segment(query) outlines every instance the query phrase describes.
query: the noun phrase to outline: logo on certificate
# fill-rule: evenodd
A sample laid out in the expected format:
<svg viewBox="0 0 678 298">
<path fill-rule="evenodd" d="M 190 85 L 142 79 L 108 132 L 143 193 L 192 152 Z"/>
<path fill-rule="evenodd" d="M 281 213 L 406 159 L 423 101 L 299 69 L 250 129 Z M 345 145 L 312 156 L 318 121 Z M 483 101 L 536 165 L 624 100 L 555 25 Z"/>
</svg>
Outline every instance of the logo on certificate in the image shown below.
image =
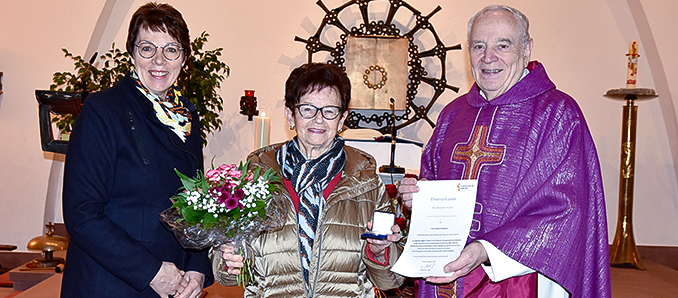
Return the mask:
<svg viewBox="0 0 678 298">
<path fill-rule="evenodd" d="M 458 191 L 469 191 L 474 190 L 476 185 L 474 184 L 468 184 L 458 183 L 457 186 Z"/>
</svg>

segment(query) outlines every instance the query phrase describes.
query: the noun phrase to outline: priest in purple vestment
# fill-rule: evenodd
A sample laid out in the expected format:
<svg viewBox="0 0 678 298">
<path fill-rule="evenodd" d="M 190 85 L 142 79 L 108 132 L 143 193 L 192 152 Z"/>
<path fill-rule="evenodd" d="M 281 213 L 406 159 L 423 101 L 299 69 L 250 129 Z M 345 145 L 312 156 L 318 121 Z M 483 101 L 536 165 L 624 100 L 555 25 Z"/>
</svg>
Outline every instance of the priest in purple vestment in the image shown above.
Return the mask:
<svg viewBox="0 0 678 298">
<path fill-rule="evenodd" d="M 529 61 L 533 43 L 529 36 L 527 18 L 516 9 L 505 6 L 488 6 L 479 12 L 469 21 L 468 46 L 475 83 L 468 92 L 448 104 L 439 115 L 436 127 L 422 155 L 420 178 L 431 180 L 478 179 L 478 188 L 476 208 L 467 244 L 460 257 L 445 266 L 446 272 L 455 272 L 452 277 L 432 277 L 419 281 L 415 290 L 418 297 L 610 297 L 609 255 L 605 205 L 599 162 L 594 144 L 582 112 L 573 98 L 556 89 L 540 62 Z M 418 191 L 415 178 L 405 178 L 399 189 L 406 206 L 411 206 L 412 193 Z"/>
</svg>

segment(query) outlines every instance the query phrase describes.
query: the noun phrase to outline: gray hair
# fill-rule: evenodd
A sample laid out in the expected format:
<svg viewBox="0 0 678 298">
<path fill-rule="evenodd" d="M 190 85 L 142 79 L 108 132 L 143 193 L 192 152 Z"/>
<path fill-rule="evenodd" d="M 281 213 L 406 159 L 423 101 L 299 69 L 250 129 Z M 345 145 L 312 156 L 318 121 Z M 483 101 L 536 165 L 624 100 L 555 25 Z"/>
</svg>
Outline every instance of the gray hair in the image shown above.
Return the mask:
<svg viewBox="0 0 678 298">
<path fill-rule="evenodd" d="M 474 24 L 477 18 L 482 15 L 488 12 L 501 11 L 506 11 L 511 13 L 518 22 L 520 26 L 521 34 L 521 51 L 524 51 L 526 46 L 530 40 L 529 29 L 529 20 L 523 13 L 516 9 L 508 6 L 502 5 L 491 5 L 484 8 L 478 12 L 470 19 L 468 23 L 467 36 L 468 47 L 470 50 L 471 38 L 471 31 Z"/>
</svg>

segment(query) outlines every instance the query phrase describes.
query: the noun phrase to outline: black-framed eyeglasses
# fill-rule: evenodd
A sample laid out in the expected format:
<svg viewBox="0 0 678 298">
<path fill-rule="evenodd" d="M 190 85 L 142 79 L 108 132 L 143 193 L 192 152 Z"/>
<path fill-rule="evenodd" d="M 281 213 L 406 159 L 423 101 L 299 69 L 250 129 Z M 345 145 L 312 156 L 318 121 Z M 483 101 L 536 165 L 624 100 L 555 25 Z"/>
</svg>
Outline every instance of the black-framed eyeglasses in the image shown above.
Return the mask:
<svg viewBox="0 0 678 298">
<path fill-rule="evenodd" d="M 323 117 L 328 120 L 334 120 L 339 116 L 341 111 L 341 107 L 337 106 L 326 106 L 319 108 L 311 104 L 301 104 L 296 106 L 301 116 L 306 119 L 311 119 L 316 116 L 318 111 L 320 111 Z"/>
<path fill-rule="evenodd" d="M 169 44 L 162 47 L 159 47 L 154 44 L 150 42 L 145 41 L 135 45 L 137 47 L 139 55 L 145 59 L 149 59 L 155 56 L 158 48 L 162 48 L 162 53 L 165 58 L 170 61 L 173 61 L 179 58 L 183 49 L 183 48 L 175 44 Z"/>
</svg>

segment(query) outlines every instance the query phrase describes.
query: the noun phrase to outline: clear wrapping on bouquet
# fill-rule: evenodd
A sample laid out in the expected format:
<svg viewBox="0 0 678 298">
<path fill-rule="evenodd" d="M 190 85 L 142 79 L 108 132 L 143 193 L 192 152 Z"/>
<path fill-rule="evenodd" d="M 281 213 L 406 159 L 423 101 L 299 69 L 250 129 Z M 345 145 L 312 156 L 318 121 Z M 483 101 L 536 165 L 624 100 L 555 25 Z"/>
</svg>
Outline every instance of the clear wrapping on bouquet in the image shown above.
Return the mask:
<svg viewBox="0 0 678 298">
<path fill-rule="evenodd" d="M 258 216 L 254 217 L 249 221 L 233 221 L 229 222 L 221 221 L 206 229 L 201 223 L 193 225 L 189 224 L 178 212 L 178 208 L 174 207 L 169 208 L 160 213 L 160 219 L 164 226 L 173 233 L 175 237 L 185 249 L 194 249 L 201 250 L 211 247 L 215 247 L 225 243 L 229 243 L 239 247 L 244 243 L 248 243 L 252 239 L 265 232 L 276 230 L 281 228 L 284 223 L 284 204 L 281 200 L 281 196 L 274 196 L 268 200 L 264 218 Z"/>
</svg>

